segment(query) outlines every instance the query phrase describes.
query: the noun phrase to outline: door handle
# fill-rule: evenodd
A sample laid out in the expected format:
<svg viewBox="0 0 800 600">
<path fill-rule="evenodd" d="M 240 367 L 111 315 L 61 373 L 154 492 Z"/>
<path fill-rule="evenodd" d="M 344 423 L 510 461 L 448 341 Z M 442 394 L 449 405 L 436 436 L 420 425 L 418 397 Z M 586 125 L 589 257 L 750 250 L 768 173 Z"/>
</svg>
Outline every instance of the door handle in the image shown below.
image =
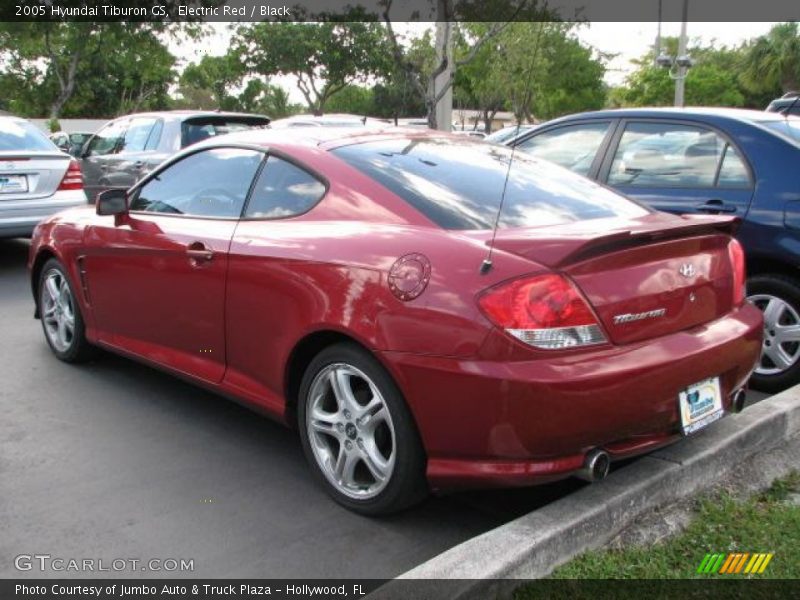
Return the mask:
<svg viewBox="0 0 800 600">
<path fill-rule="evenodd" d="M 139 169 L 143 168 L 145 166 L 145 162 L 140 160 L 135 162 L 134 162 L 133 166 L 135 167 L 133 168 Z"/>
<path fill-rule="evenodd" d="M 734 213 L 737 211 L 737 207 L 732 204 L 728 204 L 718 199 L 707 200 L 706 203 L 697 205 L 696 209 L 701 212 L 718 213 Z"/>
<path fill-rule="evenodd" d="M 211 261 L 214 256 L 214 252 L 201 242 L 195 241 L 187 246 L 186 253 L 194 263 L 198 263 Z"/>
</svg>

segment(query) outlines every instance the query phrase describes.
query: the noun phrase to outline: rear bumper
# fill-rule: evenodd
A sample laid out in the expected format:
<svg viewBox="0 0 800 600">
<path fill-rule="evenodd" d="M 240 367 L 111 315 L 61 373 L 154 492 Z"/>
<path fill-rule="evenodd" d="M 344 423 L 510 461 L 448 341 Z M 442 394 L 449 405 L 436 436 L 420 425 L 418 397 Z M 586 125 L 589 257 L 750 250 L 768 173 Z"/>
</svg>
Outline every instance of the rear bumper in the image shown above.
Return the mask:
<svg viewBox="0 0 800 600">
<path fill-rule="evenodd" d="M 37 224 L 45 218 L 65 209 L 87 204 L 86 194 L 81 190 L 69 190 L 65 191 L 58 191 L 46 198 L 29 200 L 5 201 L 0 201 L 0 238 L 29 236 Z"/>
<path fill-rule="evenodd" d="M 689 330 L 638 343 L 603 348 L 582 353 L 557 353 L 531 361 L 503 362 L 434 357 L 390 352 L 381 353 L 385 362 L 396 377 L 414 414 L 428 457 L 427 479 L 434 488 L 524 485 L 566 477 L 581 467 L 586 452 L 599 447 L 615 459 L 641 454 L 681 438 L 677 396 L 681 390 L 708 377 L 719 376 L 726 410 L 730 410 L 731 394 L 745 384 L 761 353 L 762 312 L 748 304 L 723 318 Z"/>
</svg>

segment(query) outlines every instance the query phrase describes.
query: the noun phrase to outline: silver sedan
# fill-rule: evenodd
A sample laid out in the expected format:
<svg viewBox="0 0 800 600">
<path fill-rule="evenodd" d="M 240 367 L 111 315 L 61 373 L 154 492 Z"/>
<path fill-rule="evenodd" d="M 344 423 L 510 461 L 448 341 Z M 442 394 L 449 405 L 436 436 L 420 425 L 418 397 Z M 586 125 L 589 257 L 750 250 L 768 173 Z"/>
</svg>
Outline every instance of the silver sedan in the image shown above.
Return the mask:
<svg viewBox="0 0 800 600">
<path fill-rule="evenodd" d="M 24 119 L 0 115 L 0 238 L 28 236 L 40 220 L 63 209 L 87 203 L 80 166 L 74 158 L 62 152 L 36 127 Z"/>
</svg>

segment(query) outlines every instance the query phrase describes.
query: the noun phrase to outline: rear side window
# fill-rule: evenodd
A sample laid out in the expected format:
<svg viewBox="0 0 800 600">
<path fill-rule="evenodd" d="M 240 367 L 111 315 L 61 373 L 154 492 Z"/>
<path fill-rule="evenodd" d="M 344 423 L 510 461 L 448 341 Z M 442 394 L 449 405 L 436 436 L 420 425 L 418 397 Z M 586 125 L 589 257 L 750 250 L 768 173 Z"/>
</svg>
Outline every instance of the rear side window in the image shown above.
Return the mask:
<svg viewBox="0 0 800 600">
<path fill-rule="evenodd" d="M 271 155 L 260 174 L 253 189 L 245 214 L 248 218 L 277 218 L 294 216 L 306 212 L 318 202 L 326 191 L 325 185 L 309 173 L 287 161 Z"/>
<path fill-rule="evenodd" d="M 145 150 L 149 138 L 156 122 L 156 118 L 133 118 L 125 134 L 122 150 L 124 152 L 140 152 Z"/>
<path fill-rule="evenodd" d="M 464 139 L 440 138 L 396 139 L 351 145 L 333 149 L 332 153 L 380 183 L 413 206 L 441 227 L 448 229 L 489 229 L 493 227 L 507 174 L 508 180 L 503 208 L 499 223 L 499 227 L 535 227 L 582 220 L 612 217 L 636 217 L 648 214 L 649 210 L 587 179 L 553 165 L 518 152 L 514 155 L 510 170 L 511 150 L 506 147 Z"/>
<path fill-rule="evenodd" d="M 189 119 L 181 124 L 181 146 L 185 147 L 213 137 L 247 129 L 264 127 L 268 124 L 269 120 L 255 117 L 243 117 L 239 118 L 229 117 L 212 117 Z"/>
<path fill-rule="evenodd" d="M 46 135 L 33 125 L 24 121 L 13 119 L 0 118 L 0 151 L 57 151 L 56 147 L 46 136 Z"/>
<path fill-rule="evenodd" d="M 614 186 L 692 188 L 736 187 L 746 187 L 750 185 L 746 167 L 739 156 L 721 136 L 706 128 L 670 123 L 639 122 L 627 124 L 617 149 L 608 178 L 608 184 Z"/>
<path fill-rule="evenodd" d="M 158 147 L 161 137 L 164 123 L 162 119 L 158 119 L 151 130 L 144 149 L 147 151 L 156 150 Z"/>
<path fill-rule="evenodd" d="M 722 162 L 720 168 L 718 179 L 718 186 L 725 188 L 741 188 L 750 186 L 750 179 L 748 171 L 744 163 L 735 148 L 730 145 L 726 145 Z"/>
</svg>

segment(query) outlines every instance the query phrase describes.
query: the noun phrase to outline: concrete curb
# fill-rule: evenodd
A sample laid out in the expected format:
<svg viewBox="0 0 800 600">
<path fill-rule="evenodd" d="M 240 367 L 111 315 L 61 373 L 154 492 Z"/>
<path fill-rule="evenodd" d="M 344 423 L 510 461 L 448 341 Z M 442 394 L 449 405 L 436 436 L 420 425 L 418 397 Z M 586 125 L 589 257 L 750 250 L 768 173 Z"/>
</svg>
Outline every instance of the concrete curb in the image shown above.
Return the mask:
<svg viewBox="0 0 800 600">
<path fill-rule="evenodd" d="M 404 589 L 402 579 L 453 580 L 447 583 L 447 598 L 465 599 L 504 596 L 518 584 L 509 580 L 540 578 L 583 551 L 602 547 L 646 512 L 682 500 L 711 487 L 749 459 L 783 446 L 800 437 L 800 385 L 719 421 L 701 434 L 649 455 L 614 473 L 605 479 L 544 507 L 456 546 L 411 570 L 376 591 L 370 598 L 390 598 Z"/>
</svg>

